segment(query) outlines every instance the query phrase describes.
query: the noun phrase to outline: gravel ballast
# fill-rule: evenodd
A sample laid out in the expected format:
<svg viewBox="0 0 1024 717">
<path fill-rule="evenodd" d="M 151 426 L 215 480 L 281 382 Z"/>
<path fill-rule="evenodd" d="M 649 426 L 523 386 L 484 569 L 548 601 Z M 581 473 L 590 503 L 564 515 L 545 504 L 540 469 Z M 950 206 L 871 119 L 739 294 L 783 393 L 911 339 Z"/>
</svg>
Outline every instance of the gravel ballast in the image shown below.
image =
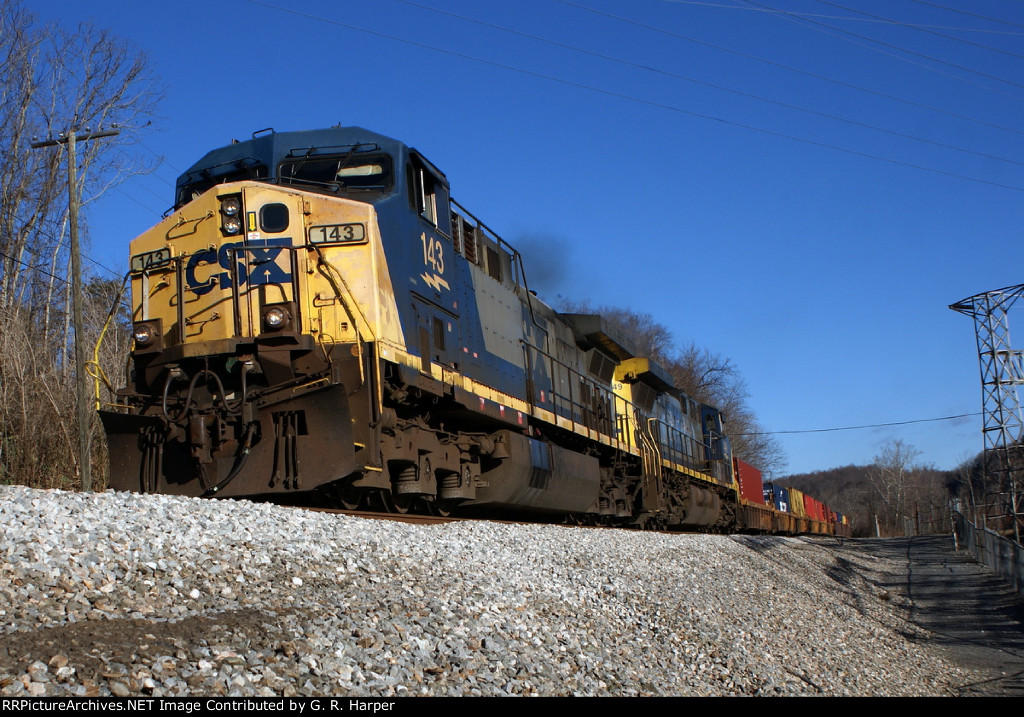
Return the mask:
<svg viewBox="0 0 1024 717">
<path fill-rule="evenodd" d="M 833 539 L 677 535 L 476 522 L 421 526 L 326 514 L 242 501 L 216 501 L 118 493 L 82 494 L 0 485 L 0 694 L 14 696 L 191 696 L 748 695 L 948 695 L 973 678 L 915 639 L 922 630 L 903 619 L 900 598 L 870 580 L 882 559 L 843 551 Z"/>
</svg>

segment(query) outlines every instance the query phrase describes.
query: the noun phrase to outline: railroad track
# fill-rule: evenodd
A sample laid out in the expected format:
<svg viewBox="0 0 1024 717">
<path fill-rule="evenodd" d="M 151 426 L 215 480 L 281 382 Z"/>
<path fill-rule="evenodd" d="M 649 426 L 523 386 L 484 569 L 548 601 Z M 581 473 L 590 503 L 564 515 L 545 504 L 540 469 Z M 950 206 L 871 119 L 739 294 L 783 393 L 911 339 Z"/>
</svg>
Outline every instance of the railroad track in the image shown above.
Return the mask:
<svg viewBox="0 0 1024 717">
<path fill-rule="evenodd" d="M 557 525 L 563 527 L 570 527 L 613 530 L 630 530 L 625 526 L 589 525 L 574 523 L 552 522 L 526 518 L 515 520 L 476 516 L 442 516 L 426 514 L 388 512 L 342 509 L 310 506 L 299 506 L 306 510 L 378 520 L 382 520 L 420 525 L 427 525 L 469 521 L 483 521 L 516 525 Z M 661 529 L 645 531 L 647 532 L 676 535 L 701 531 L 685 531 Z"/>
<path fill-rule="evenodd" d="M 420 525 L 445 523 L 471 520 L 471 518 L 429 515 L 409 513 L 379 512 L 341 509 L 317 507 L 306 507 L 307 510 L 378 520 L 386 520 Z"/>
</svg>

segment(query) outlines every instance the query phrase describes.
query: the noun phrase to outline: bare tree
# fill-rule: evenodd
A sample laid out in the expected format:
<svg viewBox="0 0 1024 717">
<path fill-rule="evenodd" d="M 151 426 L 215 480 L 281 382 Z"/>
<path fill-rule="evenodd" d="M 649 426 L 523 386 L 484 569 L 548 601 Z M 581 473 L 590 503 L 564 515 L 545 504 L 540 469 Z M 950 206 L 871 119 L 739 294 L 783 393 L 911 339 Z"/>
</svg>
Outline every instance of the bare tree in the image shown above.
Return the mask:
<svg viewBox="0 0 1024 717">
<path fill-rule="evenodd" d="M 914 492 L 914 461 L 922 454 L 917 449 L 898 438 L 886 442 L 879 453 L 874 458 L 868 473 L 869 480 L 880 501 L 881 521 L 890 534 L 902 531 L 902 519 L 910 514 L 912 503 L 911 498 Z"/>
<path fill-rule="evenodd" d="M 0 7 L 0 163 L 4 168 L 0 184 L 0 307 L 20 300 L 35 310 L 41 310 L 59 297 L 63 287 L 59 282 L 68 261 L 65 233 L 67 220 L 66 156 L 62 149 L 32 150 L 31 140 L 87 128 L 119 126 L 121 134 L 116 139 L 81 144 L 77 164 L 83 207 L 99 198 L 106 190 L 135 173 L 152 169 L 130 151 L 140 129 L 152 121 L 160 91 L 148 73 L 145 58 L 108 33 L 83 24 L 70 31 L 54 24 L 41 25 L 15 1 Z"/>
<path fill-rule="evenodd" d="M 66 150 L 62 147 L 31 149 L 31 141 L 74 131 L 119 127 L 118 138 L 80 144 L 77 156 L 79 199 L 84 208 L 132 174 L 152 170 L 131 151 L 141 129 L 152 121 L 160 91 L 147 69 L 146 58 L 107 32 L 83 24 L 71 30 L 56 24 L 42 24 L 16 0 L 0 5 L 0 168 L 0 333 L 0 481 L 62 487 L 78 469 L 73 440 L 79 429 L 74 418 L 74 370 L 68 351 L 72 344 L 67 276 L 69 260 Z M 79 337 L 91 349 L 99 328 Z"/>
</svg>

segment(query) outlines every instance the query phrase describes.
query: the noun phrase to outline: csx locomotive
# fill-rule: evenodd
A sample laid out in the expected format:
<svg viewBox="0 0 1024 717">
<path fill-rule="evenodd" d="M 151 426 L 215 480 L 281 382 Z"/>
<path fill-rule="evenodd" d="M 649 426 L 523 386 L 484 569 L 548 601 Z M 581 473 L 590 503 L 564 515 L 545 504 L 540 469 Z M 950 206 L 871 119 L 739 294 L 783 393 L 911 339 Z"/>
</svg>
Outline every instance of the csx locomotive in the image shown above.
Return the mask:
<svg viewBox="0 0 1024 717">
<path fill-rule="evenodd" d="M 199 496 L 311 499 L 348 507 L 484 514 L 517 513 L 637 526 L 718 529 L 763 526 L 772 510 L 741 499 L 720 412 L 680 393 L 657 363 L 636 353 L 629 339 L 598 315 L 558 313 L 529 290 L 521 254 L 450 197 L 447 177 L 414 148 L 356 126 L 312 131 L 259 133 L 209 153 L 178 178 L 173 209 L 165 219 L 130 243 L 134 345 L 129 382 L 116 404 L 101 411 L 110 449 L 110 484 L 114 489 Z"/>
</svg>

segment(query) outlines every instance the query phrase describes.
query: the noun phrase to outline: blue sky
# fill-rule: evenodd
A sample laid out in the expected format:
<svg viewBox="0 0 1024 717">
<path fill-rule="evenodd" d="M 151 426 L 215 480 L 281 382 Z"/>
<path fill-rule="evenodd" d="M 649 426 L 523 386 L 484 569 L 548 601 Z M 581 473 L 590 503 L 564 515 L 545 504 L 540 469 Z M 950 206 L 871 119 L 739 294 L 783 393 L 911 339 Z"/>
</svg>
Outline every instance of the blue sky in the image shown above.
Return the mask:
<svg viewBox="0 0 1024 717">
<path fill-rule="evenodd" d="M 559 296 L 647 311 L 670 328 L 680 345 L 693 341 L 734 361 L 747 381 L 751 405 L 768 431 L 805 431 L 975 414 L 961 419 L 843 431 L 778 434 L 792 473 L 869 462 L 887 439 L 902 438 L 938 468 L 950 468 L 982 448 L 980 381 L 973 322 L 946 307 L 964 297 L 1022 282 L 1020 229 L 1024 194 L 1024 1 L 798 0 L 691 2 L 683 0 L 421 0 L 274 0 L 179 0 L 173 4 L 98 0 L 79 5 L 29 0 L 24 5 L 45 20 L 92 21 L 143 50 L 166 90 L 157 127 L 143 138 L 142 155 L 164 159 L 154 175 L 132 178 L 90 206 L 90 257 L 123 271 L 129 240 L 157 221 L 170 204 L 175 176 L 210 149 L 268 127 L 281 131 L 357 124 L 405 141 L 420 150 L 449 176 L 453 197 L 526 254 L 530 283 L 552 302 Z"/>
</svg>

